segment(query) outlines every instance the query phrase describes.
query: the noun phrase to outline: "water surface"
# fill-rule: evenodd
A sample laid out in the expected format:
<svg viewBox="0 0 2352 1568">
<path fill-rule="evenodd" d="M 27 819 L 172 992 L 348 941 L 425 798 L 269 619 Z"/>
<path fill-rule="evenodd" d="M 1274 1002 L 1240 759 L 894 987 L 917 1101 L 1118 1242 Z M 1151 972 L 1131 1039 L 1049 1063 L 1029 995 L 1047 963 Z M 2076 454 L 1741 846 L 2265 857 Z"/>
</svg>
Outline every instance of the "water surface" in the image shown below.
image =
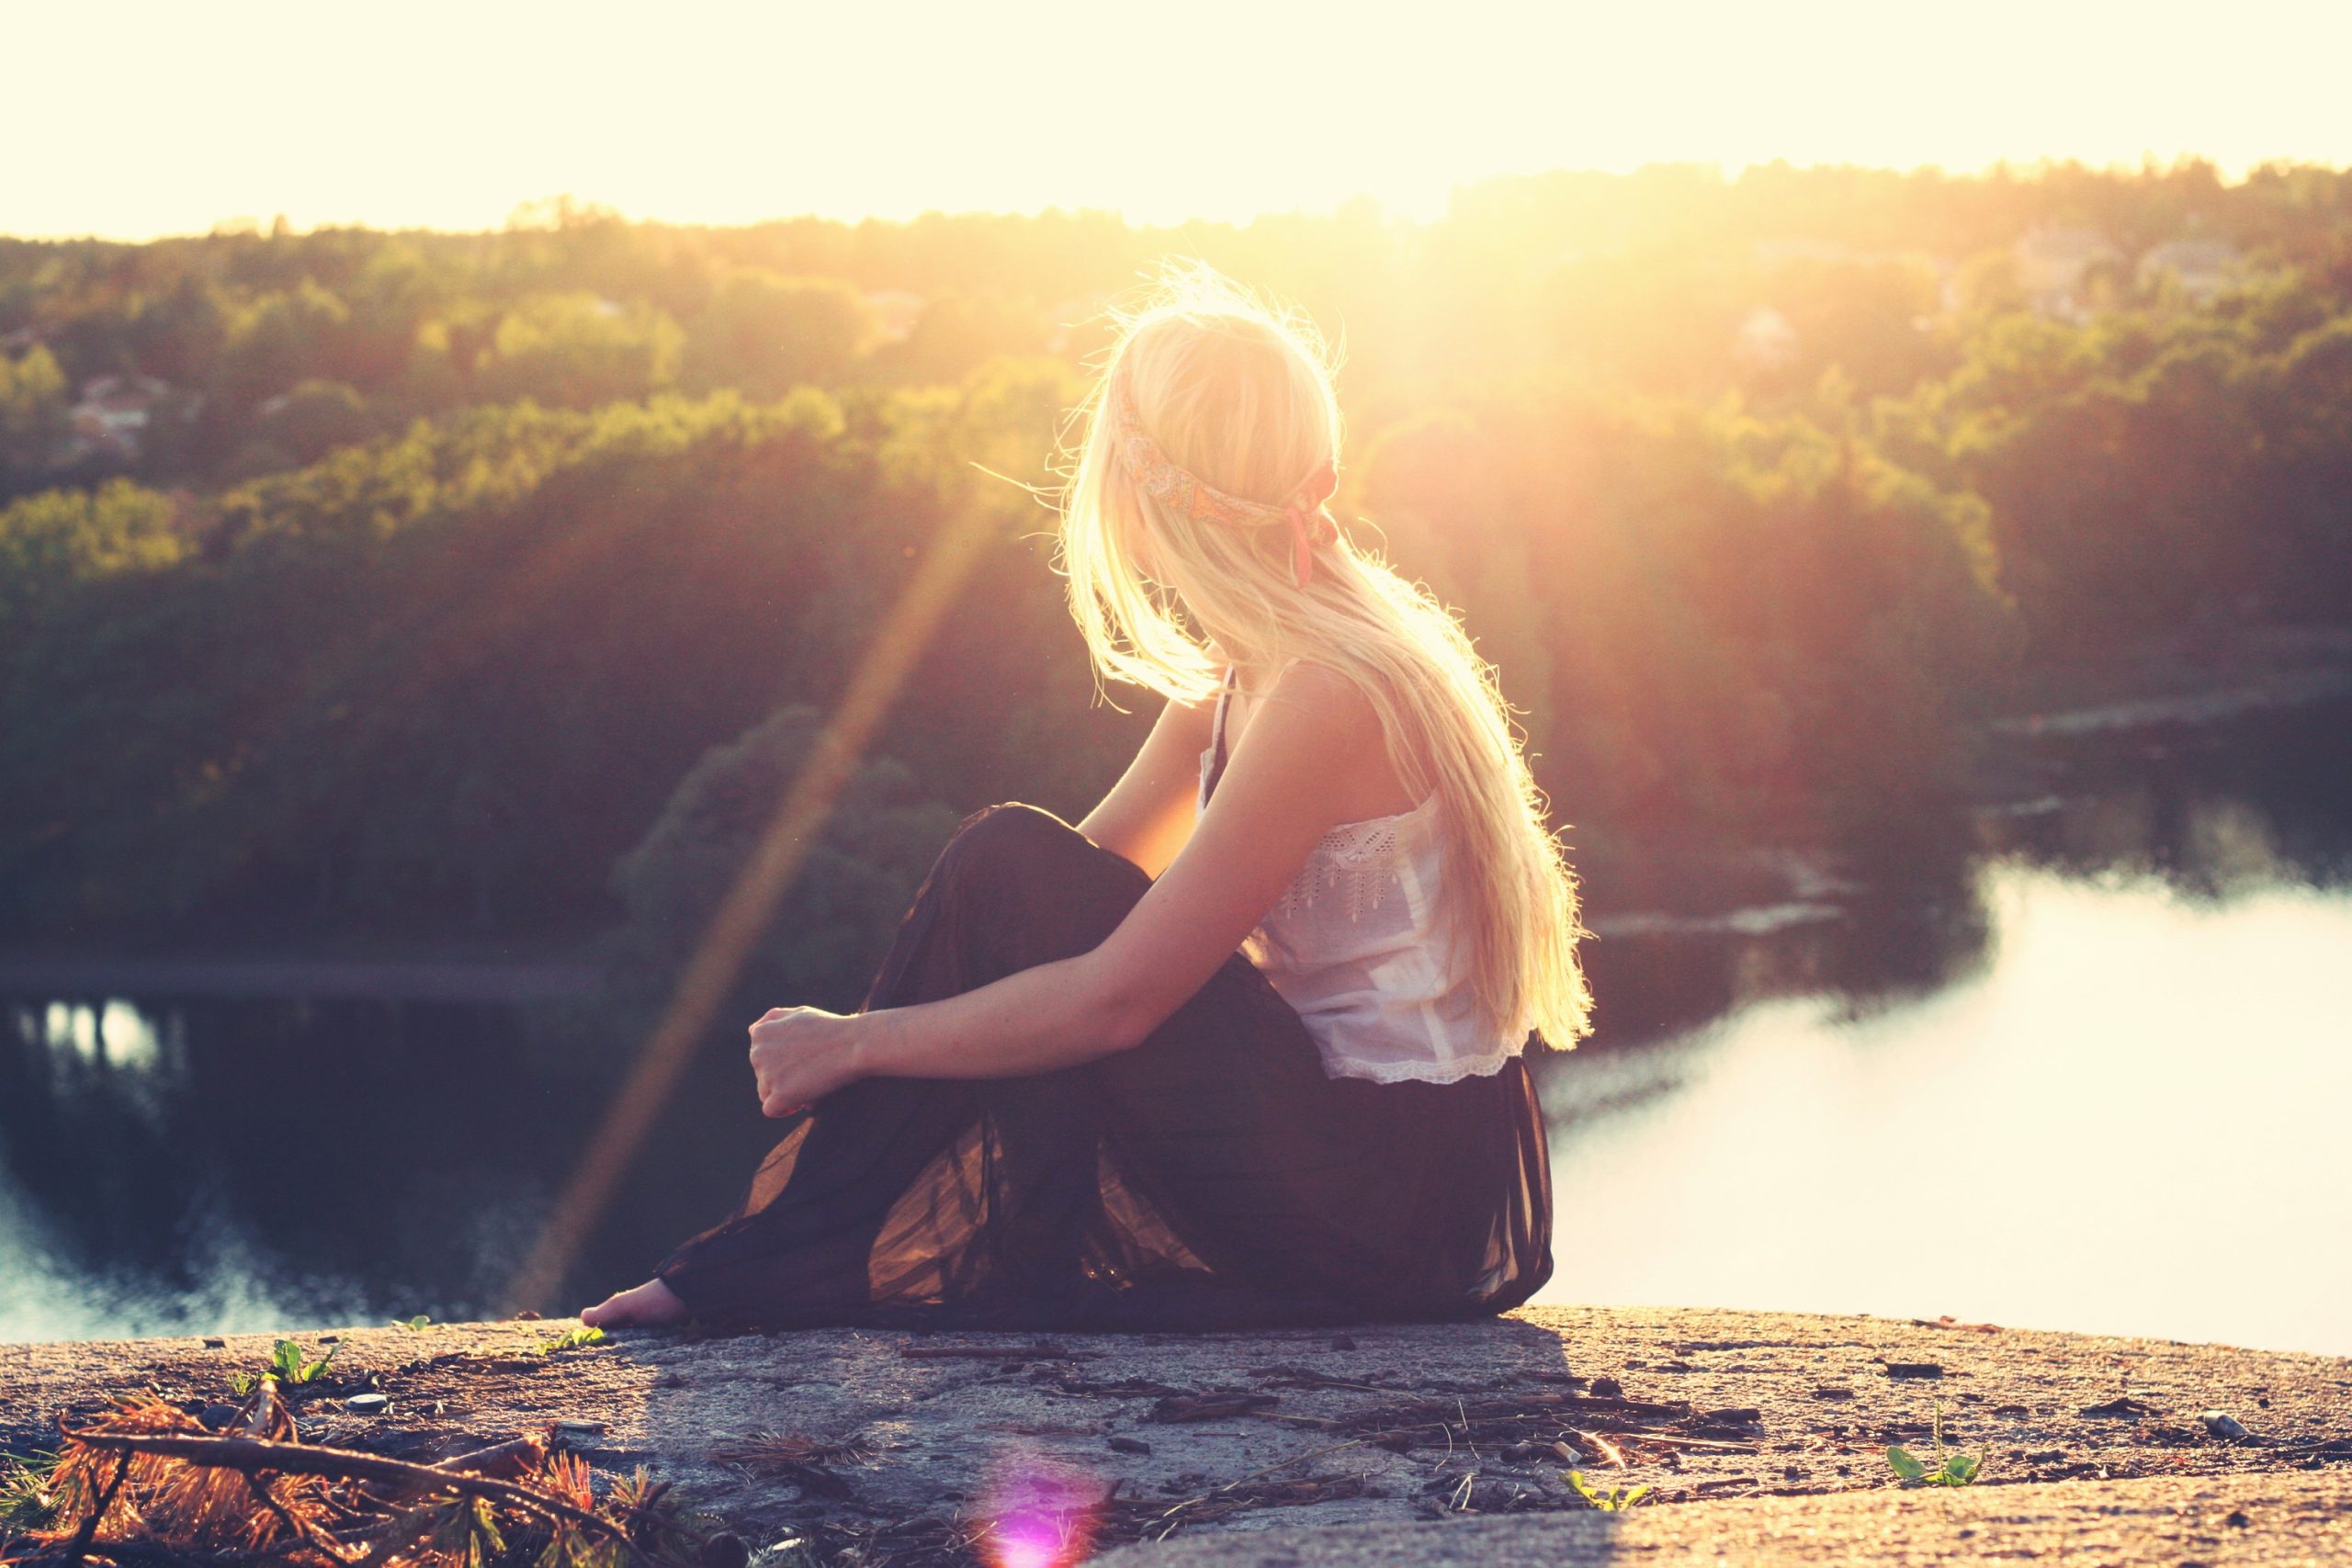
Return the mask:
<svg viewBox="0 0 2352 1568">
<path fill-rule="evenodd" d="M 1553 1062 L 1541 1085 L 1552 1112 L 1557 1274 L 1540 1300 L 1736 1306 L 1938 1317 L 2352 1354 L 2352 1156 L 2343 1136 L 2352 1094 L 2352 897 L 2285 886 L 2218 902 L 2191 898 L 2156 876 L 2079 877 L 2004 860 L 1980 872 L 1993 948 L 1983 972 L 1923 998 L 1871 1007 L 1820 993 L 1760 1002 L 1639 1051 L 1582 1054 Z"/>
</svg>

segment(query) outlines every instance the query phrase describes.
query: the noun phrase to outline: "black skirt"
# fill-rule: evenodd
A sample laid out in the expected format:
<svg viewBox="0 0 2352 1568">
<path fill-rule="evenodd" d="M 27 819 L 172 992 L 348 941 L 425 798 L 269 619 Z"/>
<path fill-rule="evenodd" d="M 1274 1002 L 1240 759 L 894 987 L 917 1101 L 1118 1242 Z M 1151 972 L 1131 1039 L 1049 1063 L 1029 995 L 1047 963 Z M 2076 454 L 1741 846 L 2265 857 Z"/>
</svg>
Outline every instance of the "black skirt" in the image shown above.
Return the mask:
<svg viewBox="0 0 2352 1568">
<path fill-rule="evenodd" d="M 1306 1026 L 1258 968 L 1238 953 L 1141 1044 L 1061 1070 L 999 1079 L 865 1078 L 830 1095 L 789 1125 L 734 1216 L 680 1246 L 657 1270 L 699 1321 L 728 1325 L 876 1325 L 1040 1329 L 1187 1329 L 1473 1317 L 1525 1302 L 1551 1275 L 1549 1176 L 1542 1113 L 1524 1061 L 1446 1084 L 1328 1077 Z M 945 997 L 1099 945 L 1150 884 L 1146 874 L 1046 811 L 1012 804 L 967 818 L 930 872 L 865 1003 L 869 1011 Z"/>
</svg>

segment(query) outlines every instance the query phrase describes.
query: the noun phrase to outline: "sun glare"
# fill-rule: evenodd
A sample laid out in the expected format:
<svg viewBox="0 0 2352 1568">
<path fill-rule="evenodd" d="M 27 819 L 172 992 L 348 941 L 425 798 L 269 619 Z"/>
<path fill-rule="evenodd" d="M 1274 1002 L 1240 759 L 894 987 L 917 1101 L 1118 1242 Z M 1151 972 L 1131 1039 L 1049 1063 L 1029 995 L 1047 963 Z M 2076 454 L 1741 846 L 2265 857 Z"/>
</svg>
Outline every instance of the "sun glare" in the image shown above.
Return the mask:
<svg viewBox="0 0 2352 1568">
<path fill-rule="evenodd" d="M 1458 183 L 1558 167 L 1623 172 L 1652 162 L 1847 164 L 1963 170 L 2055 157 L 2104 164 L 2202 155 L 2233 175 L 2267 159 L 2352 160 L 2352 120 L 2337 113 L 2332 65 L 2352 44 L 2352 13 L 2259 1 L 2227 29 L 2182 26 L 2148 6 L 1912 7 L 1800 0 L 1774 6 L 1464 4 L 1410 29 L 1370 24 L 1360 10 L 1209 0 L 1180 10 L 1033 3 L 1005 6 L 791 6 L 688 0 L 650 26 L 634 9 L 530 2 L 481 9 L 447 0 L 323 13 L 283 0 L 235 0 L 218 7 L 40 8 L 11 19 L 24 59 L 107 59 L 106 110 L 88 113 L 77 72 L 33 72 L 11 91 L 19 123 L 74 125 L 75 153 L 13 170 L 0 231 L 28 236 L 201 232 L 221 221 L 497 228 L 519 204 L 567 191 L 634 218 L 733 225 L 785 216 L 905 219 L 925 210 L 1102 209 L 1153 223 L 1329 209 L 1364 196 L 1396 217 L 1437 218 Z"/>
</svg>

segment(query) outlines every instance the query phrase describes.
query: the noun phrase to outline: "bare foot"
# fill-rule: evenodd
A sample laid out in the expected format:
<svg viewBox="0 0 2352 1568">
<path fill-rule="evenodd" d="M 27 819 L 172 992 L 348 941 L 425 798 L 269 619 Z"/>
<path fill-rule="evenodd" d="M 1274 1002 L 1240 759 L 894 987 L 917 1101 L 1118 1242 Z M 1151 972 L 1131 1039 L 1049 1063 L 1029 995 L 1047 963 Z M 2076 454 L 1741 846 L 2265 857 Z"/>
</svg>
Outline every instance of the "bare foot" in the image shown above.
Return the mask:
<svg viewBox="0 0 2352 1568">
<path fill-rule="evenodd" d="M 602 1303 L 578 1314 L 584 1326 L 606 1329 L 631 1326 L 656 1326 L 683 1322 L 689 1314 L 684 1303 L 658 1278 L 632 1289 L 615 1293 Z"/>
</svg>

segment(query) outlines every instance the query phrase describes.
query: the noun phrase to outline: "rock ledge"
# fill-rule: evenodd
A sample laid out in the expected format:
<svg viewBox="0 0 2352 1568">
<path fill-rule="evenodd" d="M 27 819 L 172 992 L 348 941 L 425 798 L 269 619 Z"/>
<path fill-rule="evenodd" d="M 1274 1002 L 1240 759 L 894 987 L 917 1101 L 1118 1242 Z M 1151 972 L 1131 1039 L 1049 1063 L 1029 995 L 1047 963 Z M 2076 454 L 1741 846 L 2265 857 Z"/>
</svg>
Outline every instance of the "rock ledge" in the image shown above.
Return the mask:
<svg viewBox="0 0 2352 1568">
<path fill-rule="evenodd" d="M 328 1375 L 299 1405 L 306 1438 L 428 1460 L 563 1421 L 560 1438 L 605 1471 L 651 1466 L 759 1547 L 791 1539 L 878 1563 L 985 1559 L 989 1529 L 1044 1517 L 1123 1563 L 1590 1562 L 1624 1558 L 1884 1563 L 2078 1548 L 2109 1562 L 2352 1561 L 2352 1359 L 1952 1324 L 1691 1310 L 1529 1309 L 1489 1323 L 1195 1336 L 931 1336 L 856 1330 L 716 1337 L 627 1334 L 585 1348 L 545 1348 L 568 1322 L 345 1330 Z M 231 1375 L 262 1369 L 271 1337 L 0 1346 L 0 1446 L 43 1448 L 57 1414 L 90 1414 L 117 1393 L 150 1387 L 198 1411 L 226 1400 Z M 1895 1488 L 1885 1447 L 1928 1455 L 1939 1404 L 1948 1444 L 1984 1456 L 1983 1479 L 1966 1489 Z M 1601 1486 L 1647 1485 L 1641 1507 L 1593 1511 L 1565 1477 L 1571 1463 Z"/>
</svg>

